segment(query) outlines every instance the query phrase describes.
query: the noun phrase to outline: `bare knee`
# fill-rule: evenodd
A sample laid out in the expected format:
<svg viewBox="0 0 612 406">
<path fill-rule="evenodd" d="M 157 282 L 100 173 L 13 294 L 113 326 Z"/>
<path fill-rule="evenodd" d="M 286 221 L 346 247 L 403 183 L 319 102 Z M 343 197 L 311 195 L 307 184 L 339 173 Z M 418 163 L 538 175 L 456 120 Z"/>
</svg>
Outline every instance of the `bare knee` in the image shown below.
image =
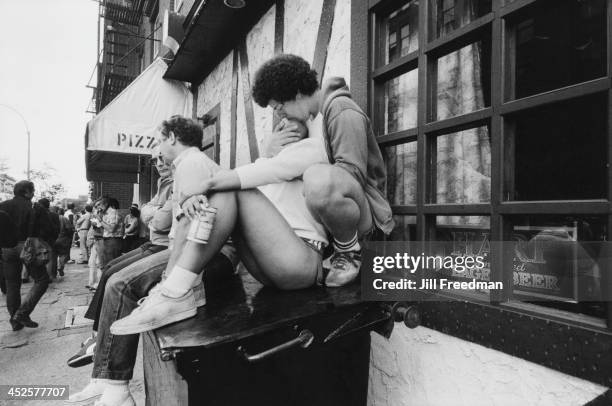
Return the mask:
<svg viewBox="0 0 612 406">
<path fill-rule="evenodd" d="M 337 180 L 333 173 L 335 168 L 331 165 L 325 164 L 320 164 L 312 166 L 306 170 L 303 176 L 304 188 L 304 194 L 307 204 L 310 208 L 319 209 L 327 207 L 342 197 Z"/>
</svg>

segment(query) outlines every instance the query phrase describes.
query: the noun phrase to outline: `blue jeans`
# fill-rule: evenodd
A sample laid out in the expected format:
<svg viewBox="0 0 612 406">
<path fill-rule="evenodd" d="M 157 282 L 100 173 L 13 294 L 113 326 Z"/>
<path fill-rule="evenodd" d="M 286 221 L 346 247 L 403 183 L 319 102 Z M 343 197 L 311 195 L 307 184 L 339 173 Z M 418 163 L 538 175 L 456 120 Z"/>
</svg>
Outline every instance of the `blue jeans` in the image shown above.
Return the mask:
<svg viewBox="0 0 612 406">
<path fill-rule="evenodd" d="M 102 249 L 99 253 L 101 256 L 101 267 L 104 268 L 107 264 L 121 255 L 122 242 L 122 238 L 116 237 L 110 238 L 103 238 L 101 243 Z"/>
<path fill-rule="evenodd" d="M 110 333 L 110 327 L 113 322 L 129 315 L 137 306 L 137 301 L 148 294 L 149 290 L 160 281 L 170 255 L 170 250 L 165 250 L 151 255 L 136 262 L 111 276 L 107 283 L 99 323 L 92 377 L 97 378 L 117 380 L 128 380 L 132 378 L 137 353 L 139 334 L 116 336 Z M 221 254 L 217 254 L 206 266 L 206 273 L 232 275 L 234 271 L 231 261 Z"/>
<path fill-rule="evenodd" d="M 99 320 L 100 316 L 107 283 L 110 277 L 132 264 L 141 260 L 155 253 L 168 249 L 164 246 L 156 246 L 148 244 L 137 248 L 122 255 L 110 261 L 102 271 L 100 279 L 94 295 L 85 314 L 86 318 L 94 320 L 93 330 L 97 332 L 99 325 Z"/>
<path fill-rule="evenodd" d="M 49 282 L 49 278 L 45 266 L 33 266 L 28 268 L 30 276 L 34 279 L 34 283 L 24 299 L 21 298 L 22 270 L 22 263 L 19 256 L 23 248 L 24 242 L 19 242 L 14 248 L 2 248 L 3 270 L 6 286 L 6 295 L 7 309 L 11 317 L 29 317 L 37 304 L 47 289 Z"/>
</svg>

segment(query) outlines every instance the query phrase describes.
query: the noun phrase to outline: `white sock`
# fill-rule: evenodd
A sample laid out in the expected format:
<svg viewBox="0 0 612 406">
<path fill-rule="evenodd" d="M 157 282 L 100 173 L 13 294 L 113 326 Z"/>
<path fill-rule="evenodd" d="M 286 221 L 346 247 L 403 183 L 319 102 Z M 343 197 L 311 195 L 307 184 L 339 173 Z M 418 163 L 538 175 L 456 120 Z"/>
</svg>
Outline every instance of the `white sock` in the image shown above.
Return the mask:
<svg viewBox="0 0 612 406">
<path fill-rule="evenodd" d="M 99 381 L 103 381 L 105 385 L 104 391 L 100 400 L 100 403 L 104 404 L 109 406 L 120 405 L 127 399 L 130 394 L 128 383 L 129 381 L 125 380 L 121 380 L 99 379 Z"/>
<path fill-rule="evenodd" d="M 356 232 L 353 238 L 352 238 L 348 241 L 344 242 L 340 241 L 335 238 L 334 237 L 333 244 L 334 248 L 336 252 L 340 252 L 357 251 L 361 249 L 360 244 L 359 246 L 358 239 L 357 232 Z"/>
<path fill-rule="evenodd" d="M 172 297 L 178 297 L 182 296 L 190 290 L 199 275 L 179 266 L 175 265 L 165 281 L 163 281 L 161 286 L 165 293 Z"/>
</svg>

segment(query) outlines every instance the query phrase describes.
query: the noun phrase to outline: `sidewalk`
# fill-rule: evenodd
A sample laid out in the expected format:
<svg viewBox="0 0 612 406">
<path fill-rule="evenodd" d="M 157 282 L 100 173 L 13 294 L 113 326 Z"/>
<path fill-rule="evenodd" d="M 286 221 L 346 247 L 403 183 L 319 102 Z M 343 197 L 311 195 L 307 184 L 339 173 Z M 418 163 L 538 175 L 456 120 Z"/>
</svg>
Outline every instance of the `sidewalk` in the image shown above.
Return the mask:
<svg viewBox="0 0 612 406">
<path fill-rule="evenodd" d="M 51 283 L 47 291 L 30 317 L 40 325 L 35 329 L 25 328 L 18 332 L 12 332 L 6 307 L 5 296 L 0 293 L 0 366 L 0 385 L 69 385 L 71 393 L 78 391 L 86 385 L 91 375 L 92 365 L 76 368 L 67 367 L 66 360 L 80 348 L 80 343 L 91 334 L 91 326 L 65 328 L 67 310 L 74 307 L 87 305 L 93 296 L 86 287 L 88 272 L 86 265 L 66 265 L 64 280 Z M 144 405 L 144 382 L 142 370 L 142 350 L 139 348 L 134 375 L 130 387 L 138 406 Z M 41 405 L 41 401 L 0 401 L 0 405 Z M 63 405 L 64 401 L 44 401 L 45 406 Z M 31 282 L 22 286 L 22 294 L 31 288 Z M 78 249 L 72 248 L 71 257 L 78 258 Z"/>
</svg>

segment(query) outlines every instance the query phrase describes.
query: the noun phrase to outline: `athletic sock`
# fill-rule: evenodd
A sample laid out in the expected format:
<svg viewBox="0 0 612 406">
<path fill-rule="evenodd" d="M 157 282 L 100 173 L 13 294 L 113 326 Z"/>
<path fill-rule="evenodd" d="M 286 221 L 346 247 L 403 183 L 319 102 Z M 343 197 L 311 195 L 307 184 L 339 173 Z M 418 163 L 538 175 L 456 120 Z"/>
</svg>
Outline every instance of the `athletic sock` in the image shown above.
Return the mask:
<svg viewBox="0 0 612 406">
<path fill-rule="evenodd" d="M 338 240 L 334 237 L 333 244 L 334 248 L 336 252 L 340 252 L 357 251 L 361 249 L 358 240 L 357 231 L 354 236 L 349 241 L 343 242 Z"/>
<path fill-rule="evenodd" d="M 179 266 L 175 265 L 170 273 L 161 286 L 163 290 L 168 296 L 176 298 L 182 296 L 190 290 L 199 276 L 199 275 Z"/>
</svg>

